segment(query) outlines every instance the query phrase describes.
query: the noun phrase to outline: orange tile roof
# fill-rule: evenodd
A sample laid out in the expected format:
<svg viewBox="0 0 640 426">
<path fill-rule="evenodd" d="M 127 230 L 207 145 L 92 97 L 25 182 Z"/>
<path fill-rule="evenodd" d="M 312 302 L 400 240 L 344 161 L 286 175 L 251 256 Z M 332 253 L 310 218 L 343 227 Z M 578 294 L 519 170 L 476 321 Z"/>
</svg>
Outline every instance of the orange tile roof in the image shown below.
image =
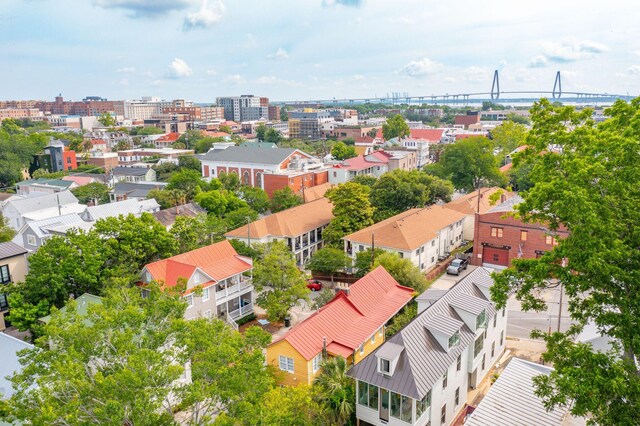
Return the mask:
<svg viewBox="0 0 640 426">
<path fill-rule="evenodd" d="M 332 300 L 304 321 L 298 324 L 271 345 L 286 339 L 305 359 L 309 360 L 322 351 L 325 338 L 328 352 L 334 355 L 341 355 L 345 358 L 349 356 L 412 299 L 414 290 L 400 285 L 393 278 L 383 267 L 380 266 L 350 286 L 348 295 L 343 292 L 338 293 Z"/>
<path fill-rule="evenodd" d="M 180 134 L 175 132 L 171 132 L 160 137 L 155 141 L 158 142 L 174 142 L 178 140 L 180 136 Z"/>
<path fill-rule="evenodd" d="M 234 275 L 249 271 L 252 267 L 251 263 L 246 258 L 239 256 L 227 240 L 221 242 L 165 259 L 148 264 L 144 267 L 150 274 L 153 280 L 164 283 L 164 287 L 172 287 L 176 285 L 179 278 L 189 279 L 196 269 L 200 269 L 214 281 L 219 281 Z"/>
<path fill-rule="evenodd" d="M 414 208 L 346 236 L 342 239 L 353 242 L 367 244 L 371 243 L 373 232 L 376 246 L 406 251 L 415 250 L 436 237 L 438 231 L 464 218 L 466 214 L 441 206 L 433 205 L 425 208 Z"/>
<path fill-rule="evenodd" d="M 224 237 L 239 238 L 247 238 L 249 226 L 251 238 L 262 238 L 270 236 L 286 237 L 294 237 L 327 224 L 333 217 L 332 210 L 333 206 L 329 200 L 325 198 L 320 199 L 278 212 L 226 233 Z"/>
<path fill-rule="evenodd" d="M 310 188 L 306 188 L 304 192 L 304 202 L 307 203 L 323 198 L 327 190 L 331 188 L 333 185 L 329 183 L 324 183 Z"/>
<path fill-rule="evenodd" d="M 508 171 L 513 168 L 513 163 L 509 163 L 505 165 L 504 165 L 499 168 L 500 172 L 504 173 Z"/>
<path fill-rule="evenodd" d="M 473 191 L 450 202 L 444 205 L 448 208 L 468 215 L 474 215 L 478 207 L 478 191 Z M 496 205 L 491 205 L 490 200 L 491 196 L 502 188 L 496 187 L 492 187 L 490 188 L 481 188 L 480 191 L 481 195 L 480 202 L 480 213 L 485 213 Z M 515 194 L 502 189 L 504 196 L 506 197 L 505 201 L 513 196 Z"/>
</svg>

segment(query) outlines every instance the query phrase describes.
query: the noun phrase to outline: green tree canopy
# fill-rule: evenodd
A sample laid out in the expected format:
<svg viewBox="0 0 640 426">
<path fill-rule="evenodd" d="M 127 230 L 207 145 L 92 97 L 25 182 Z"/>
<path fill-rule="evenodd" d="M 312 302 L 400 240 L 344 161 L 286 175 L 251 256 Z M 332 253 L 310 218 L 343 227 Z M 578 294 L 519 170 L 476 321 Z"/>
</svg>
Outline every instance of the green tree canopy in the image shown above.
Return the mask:
<svg viewBox="0 0 640 426">
<path fill-rule="evenodd" d="M 297 266 L 293 255 L 287 246 L 281 240 L 264 245 L 262 259 L 255 264 L 253 272 L 253 282 L 256 289 L 260 294 L 256 300 L 257 304 L 265 309 L 270 321 L 281 321 L 287 316 L 289 311 L 298 301 L 307 299 L 308 290 L 302 274 Z"/>
<path fill-rule="evenodd" d="M 315 252 L 312 256 L 307 265 L 307 269 L 308 269 L 315 273 L 319 273 L 331 275 L 333 281 L 333 275 L 337 272 L 343 270 L 351 265 L 351 258 L 343 251 L 339 249 L 329 247 L 325 247 Z"/>
<path fill-rule="evenodd" d="M 428 283 L 425 277 L 419 269 L 413 263 L 410 259 L 402 258 L 397 253 L 387 252 L 386 251 L 376 256 L 372 270 L 379 266 L 383 266 L 394 278 L 401 285 L 412 288 L 419 294 L 425 291 L 428 287 Z"/>
<path fill-rule="evenodd" d="M 11 186 L 18 182 L 23 180 L 22 175 L 23 170 L 28 169 L 33 159 L 33 156 L 41 152 L 47 143 L 48 139 L 44 134 L 28 134 L 11 119 L 2 120 L 2 125 L 0 128 L 0 187 Z"/>
<path fill-rule="evenodd" d="M 104 204 L 109 202 L 109 193 L 110 191 L 107 185 L 98 182 L 94 182 L 86 185 L 80 186 L 71 190 L 71 191 L 78 199 L 80 203 L 85 204 L 96 201 L 98 202 L 95 204 Z"/>
<path fill-rule="evenodd" d="M 267 194 L 263 189 L 246 185 L 242 185 L 238 191 L 239 197 L 246 202 L 251 208 L 259 213 L 264 213 L 269 209 L 270 203 L 269 198 Z"/>
<path fill-rule="evenodd" d="M 520 146 L 525 145 L 528 129 L 524 125 L 511 121 L 506 121 L 491 131 L 491 137 L 494 147 L 498 152 L 498 164 L 502 164 L 504 157 Z"/>
<path fill-rule="evenodd" d="M 386 123 L 382 127 L 382 131 L 384 139 L 387 140 L 398 137 L 397 138 L 401 139 L 410 135 L 410 129 L 403 116 L 399 114 L 387 119 Z"/>
<path fill-rule="evenodd" d="M 189 169 L 194 170 L 201 173 L 201 162 L 197 157 L 189 155 L 178 156 L 178 167 L 181 169 Z"/>
<path fill-rule="evenodd" d="M 343 141 L 337 141 L 333 146 L 331 150 L 331 154 L 335 160 L 344 160 L 350 158 L 356 157 L 357 155 L 356 151 L 354 146 L 347 146 Z"/>
<path fill-rule="evenodd" d="M 328 424 L 342 426 L 355 423 L 355 406 L 356 396 L 354 379 L 348 376 L 347 372 L 350 366 L 344 358 L 340 356 L 326 359 L 323 361 L 320 374 L 314 379 L 313 386 L 318 400 L 325 408 Z"/>
<path fill-rule="evenodd" d="M 282 135 L 274 128 L 268 128 L 265 133 L 264 140 L 266 142 L 278 144 L 282 139 Z"/>
<path fill-rule="evenodd" d="M 4 242 L 11 241 L 15 235 L 15 231 L 13 229 L 9 224 L 8 218 L 4 217 L 0 212 L 0 243 Z"/>
<path fill-rule="evenodd" d="M 369 198 L 370 188 L 353 182 L 346 182 L 328 190 L 325 195 L 333 204 L 333 218 L 323 233 L 323 237 L 326 243 L 338 248 L 342 246 L 341 238 L 349 234 L 364 228 L 373 224 L 373 210 Z"/>
<path fill-rule="evenodd" d="M 243 206 L 226 213 L 224 219 L 227 229 L 236 229 L 246 224 L 254 221 L 258 219 L 259 215 L 256 211 L 247 206 Z"/>
<path fill-rule="evenodd" d="M 182 191 L 185 195 L 187 202 L 193 200 L 197 194 L 201 193 L 201 190 L 207 188 L 207 183 L 203 180 L 200 172 L 189 168 L 185 168 L 171 174 L 166 189 L 170 190 L 175 189 Z"/>
<path fill-rule="evenodd" d="M 195 201 L 208 212 L 221 218 L 227 210 L 227 206 L 228 202 L 227 198 L 222 191 L 207 191 L 199 194 L 195 197 Z"/>
<path fill-rule="evenodd" d="M 520 217 L 524 222 L 545 226 L 552 235 L 563 225 L 570 232 L 566 238 L 559 238 L 559 244 L 538 259 L 514 259 L 512 267 L 495 276 L 495 284 L 491 289 L 492 297 L 502 308 L 513 290 L 525 310 L 541 310 L 546 306 L 541 290 L 561 285 L 568 297 L 568 305 L 573 325 L 567 332 L 544 335 L 547 350 L 542 358 L 555 366 L 549 376 L 536 378 L 537 392 L 548 408 L 560 405 L 569 405 L 574 416 L 588 415 L 594 424 L 607 425 L 634 424 L 640 416 L 640 340 L 638 336 L 638 320 L 640 316 L 640 295 L 638 288 L 640 273 L 640 235 L 638 231 L 640 195 L 640 97 L 629 103 L 618 101 L 605 112 L 610 118 L 598 126 L 591 118 L 592 110 L 575 111 L 572 107 L 554 106 L 547 99 L 536 103 L 531 110 L 533 127 L 527 140 L 528 149 L 518 161 L 532 164 L 530 176 L 533 186 L 523 194 L 524 202 L 516 206 Z M 586 324 L 594 324 L 600 333 L 613 339 L 613 351 L 597 353 L 590 345 L 576 342 L 576 337 Z"/>
<path fill-rule="evenodd" d="M 114 116 L 107 112 L 105 112 L 99 116 L 98 120 L 103 126 L 108 127 L 114 127 L 117 123 L 117 122 Z"/>
<path fill-rule="evenodd" d="M 239 189 L 241 184 L 240 179 L 237 173 L 220 173 L 219 178 L 218 178 L 221 183 L 223 188 L 229 191 L 235 191 Z"/>
<path fill-rule="evenodd" d="M 268 128 L 263 124 L 265 123 L 261 123 L 257 126 L 256 131 L 256 136 L 260 142 L 265 140 L 265 136 Z"/>
<path fill-rule="evenodd" d="M 504 184 L 504 177 L 499 171 L 491 142 L 487 138 L 479 136 L 467 138 L 446 146 L 438 163 L 428 166 L 427 170 L 439 177 L 451 180 L 455 188 L 470 191 L 476 189 L 481 183 L 486 186 Z"/>
<path fill-rule="evenodd" d="M 294 193 L 290 187 L 286 187 L 274 191 L 273 195 L 271 199 L 271 211 L 274 213 L 302 204 L 303 202 L 302 198 L 298 195 Z"/>
</svg>

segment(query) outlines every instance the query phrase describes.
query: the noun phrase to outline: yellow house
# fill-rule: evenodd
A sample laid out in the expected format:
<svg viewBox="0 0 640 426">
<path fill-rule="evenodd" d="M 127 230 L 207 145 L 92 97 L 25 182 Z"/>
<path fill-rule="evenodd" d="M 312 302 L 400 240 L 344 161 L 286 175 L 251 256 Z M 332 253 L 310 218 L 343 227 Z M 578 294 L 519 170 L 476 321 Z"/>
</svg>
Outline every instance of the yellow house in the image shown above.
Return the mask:
<svg viewBox="0 0 640 426">
<path fill-rule="evenodd" d="M 24 281 L 28 268 L 26 255 L 27 250 L 12 242 L 0 243 L 0 331 L 6 328 L 4 317 L 9 308 L 7 296 L 2 287 L 14 282 L 20 282 Z"/>
<path fill-rule="evenodd" d="M 342 356 L 351 364 L 357 364 L 384 342 L 384 325 L 413 298 L 413 289 L 399 285 L 381 265 L 349 287 L 348 293 L 340 292 L 328 303 L 314 314 L 294 327 L 267 347 L 267 362 L 282 372 L 280 383 L 286 385 L 311 384 L 320 371 L 320 367 L 325 351 L 328 356 Z"/>
</svg>

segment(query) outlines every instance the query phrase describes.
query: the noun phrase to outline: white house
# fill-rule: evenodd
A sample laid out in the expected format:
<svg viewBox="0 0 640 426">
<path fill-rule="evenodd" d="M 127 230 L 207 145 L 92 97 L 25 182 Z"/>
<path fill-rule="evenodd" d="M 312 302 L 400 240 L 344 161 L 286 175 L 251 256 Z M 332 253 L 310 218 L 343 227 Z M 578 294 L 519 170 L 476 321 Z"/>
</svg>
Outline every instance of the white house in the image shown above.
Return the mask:
<svg viewBox="0 0 640 426">
<path fill-rule="evenodd" d="M 23 196 L 16 195 L 6 200 L 2 208 L 2 215 L 7 218 L 11 227 L 17 231 L 27 222 L 37 220 L 45 219 L 66 214 L 75 213 L 80 213 L 86 209 L 86 206 L 79 203 L 77 198 L 69 191 L 62 191 L 57 193 L 47 194 L 36 192 Z"/>
</svg>

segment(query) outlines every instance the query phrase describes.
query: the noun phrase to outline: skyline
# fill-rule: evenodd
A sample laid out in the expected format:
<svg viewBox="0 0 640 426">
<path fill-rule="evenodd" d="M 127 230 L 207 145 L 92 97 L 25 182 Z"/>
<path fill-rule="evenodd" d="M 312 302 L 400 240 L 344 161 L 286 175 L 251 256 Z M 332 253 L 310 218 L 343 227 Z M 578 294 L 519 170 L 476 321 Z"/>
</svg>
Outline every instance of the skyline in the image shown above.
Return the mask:
<svg viewBox="0 0 640 426">
<path fill-rule="evenodd" d="M 556 70 L 562 71 L 564 91 L 594 91 L 640 95 L 640 11 L 628 2 L 567 1 L 560 4 L 544 1 L 524 7 L 501 1 L 483 7 L 467 0 L 450 5 L 414 0 L 394 3 L 372 0 L 239 1 L 185 0 L 0 0 L 0 34 L 5 42 L 0 47 L 0 57 L 6 65 L 0 71 L 3 99 L 51 99 L 59 93 L 74 101 L 92 95 L 115 99 L 138 99 L 143 96 L 156 96 L 167 99 L 183 98 L 197 102 L 212 102 L 217 97 L 252 93 L 276 100 L 293 100 L 383 96 L 392 92 L 407 92 L 412 96 L 490 90 L 494 68 L 500 70 L 501 90 L 552 90 Z"/>
</svg>

